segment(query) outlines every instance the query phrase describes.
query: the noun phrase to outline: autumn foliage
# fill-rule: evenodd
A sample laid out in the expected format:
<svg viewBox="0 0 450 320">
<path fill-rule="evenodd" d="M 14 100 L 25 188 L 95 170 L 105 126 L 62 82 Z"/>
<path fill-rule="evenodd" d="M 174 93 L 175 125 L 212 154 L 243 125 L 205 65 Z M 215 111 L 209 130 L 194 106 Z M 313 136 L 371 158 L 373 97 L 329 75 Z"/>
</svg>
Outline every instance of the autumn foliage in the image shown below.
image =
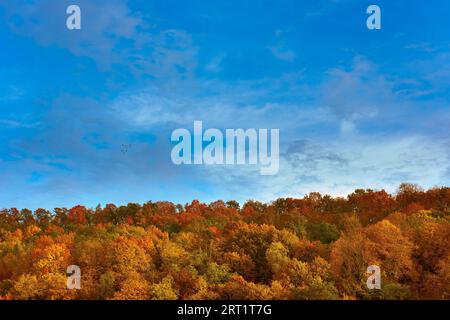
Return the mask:
<svg viewBox="0 0 450 320">
<path fill-rule="evenodd" d="M 450 187 L 436 188 L 425 191 L 414 185 L 402 184 L 394 196 L 384 191 L 356 190 L 345 198 L 312 193 L 300 199 L 279 199 L 269 204 L 249 200 L 242 207 L 234 201 L 205 204 L 195 201 L 184 206 L 166 202 L 148 202 L 142 205 L 133 203 L 123 206 L 108 205 L 91 209 L 79 205 L 70 209 L 56 208 L 52 213 L 46 210 L 6 209 L 0 211 L 0 298 L 5 299 L 450 299 Z M 379 265 L 382 273 L 382 290 L 369 290 L 366 285 L 368 265 Z M 69 290 L 66 286 L 66 268 L 70 265 L 80 266 L 82 274 L 80 290 Z"/>
</svg>

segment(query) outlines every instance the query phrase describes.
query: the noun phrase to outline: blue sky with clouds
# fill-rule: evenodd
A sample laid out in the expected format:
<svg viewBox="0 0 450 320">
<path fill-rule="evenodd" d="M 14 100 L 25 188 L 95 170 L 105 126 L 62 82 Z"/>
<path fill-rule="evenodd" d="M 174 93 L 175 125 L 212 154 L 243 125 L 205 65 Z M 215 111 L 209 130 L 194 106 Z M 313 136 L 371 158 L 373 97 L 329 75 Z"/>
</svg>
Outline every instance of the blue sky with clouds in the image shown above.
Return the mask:
<svg viewBox="0 0 450 320">
<path fill-rule="evenodd" d="M 426 187 L 448 185 L 450 178 L 450 2 L 442 0 L 418 1 L 350 0 L 208 1 L 66 0 L 0 1 L 0 207 L 50 208 L 80 204 L 88 205 L 166 200 L 183 203 L 196 199 L 208 202 L 218 199 L 256 200 L 269 201 L 281 196 L 301 196 L 313 190 L 343 196 L 356 188 L 385 189 L 392 192 L 402 182 L 414 182 Z M 205 128 L 280 128 L 280 170 L 276 176 L 260 176 L 258 168 L 251 166 L 175 166 L 170 160 L 170 133 L 178 127 L 192 129 L 194 120 L 202 120 Z M 71 4 L 79 4 L 82 14 L 82 29 L 70 31 L 66 28 L 66 7 Z M 382 9 L 382 30 L 366 29 L 366 8 L 374 2 Z"/>
</svg>

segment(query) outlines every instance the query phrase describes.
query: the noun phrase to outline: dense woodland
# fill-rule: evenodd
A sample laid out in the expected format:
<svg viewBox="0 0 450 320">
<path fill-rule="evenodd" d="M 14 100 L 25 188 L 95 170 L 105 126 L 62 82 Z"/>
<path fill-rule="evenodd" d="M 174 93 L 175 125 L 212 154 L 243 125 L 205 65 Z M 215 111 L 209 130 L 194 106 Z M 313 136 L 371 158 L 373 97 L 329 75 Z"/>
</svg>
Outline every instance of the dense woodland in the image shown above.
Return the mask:
<svg viewBox="0 0 450 320">
<path fill-rule="evenodd" d="M 184 206 L 166 202 L 148 202 L 142 205 L 133 203 L 118 207 L 112 204 L 93 209 L 77 206 L 70 209 L 57 208 L 52 212 L 40 208 L 33 212 L 27 209 L 5 209 L 0 211 L 0 299 L 450 299 L 450 188 L 446 187 L 423 190 L 416 185 L 402 184 L 393 196 L 384 191 L 356 190 L 345 198 L 312 193 L 300 199 L 280 199 L 268 204 L 248 200 L 242 207 L 235 201 L 217 201 L 208 205 L 195 201 Z M 368 265 L 379 265 L 382 273 L 382 290 L 368 290 L 366 284 Z M 82 274 L 80 290 L 67 290 L 66 268 L 70 265 L 79 265 Z"/>
</svg>

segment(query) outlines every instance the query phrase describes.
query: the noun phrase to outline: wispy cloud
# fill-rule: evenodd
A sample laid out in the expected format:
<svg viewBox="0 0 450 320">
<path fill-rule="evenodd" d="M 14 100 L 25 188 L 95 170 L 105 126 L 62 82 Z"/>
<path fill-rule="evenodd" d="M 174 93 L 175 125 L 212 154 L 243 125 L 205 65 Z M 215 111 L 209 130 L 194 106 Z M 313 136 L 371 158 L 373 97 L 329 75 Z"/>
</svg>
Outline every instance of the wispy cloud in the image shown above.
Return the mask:
<svg viewBox="0 0 450 320">
<path fill-rule="evenodd" d="M 282 61 L 291 62 L 295 60 L 296 56 L 295 52 L 293 50 L 287 49 L 281 46 L 270 46 L 268 48 L 275 58 Z"/>
<path fill-rule="evenodd" d="M 324 0 L 307 3 L 292 1 L 268 14 L 261 8 L 253 19 L 254 7 L 248 4 L 230 3 L 219 10 L 212 4 L 188 4 L 196 14 L 185 14 L 183 20 L 164 6 L 155 6 L 154 11 L 136 10 L 133 2 L 123 0 L 77 1 L 82 8 L 83 32 L 71 32 L 65 29 L 65 10 L 70 1 L 20 1 L 0 3 L 6 35 L 31 52 L 12 60 L 11 68 L 20 69 L 20 74 L 10 71 L 1 78 L 3 82 L 0 104 L 0 131 L 4 139 L 0 142 L 0 204 L 30 207 L 104 203 L 169 199 L 182 202 L 198 198 L 207 201 L 219 198 L 244 200 L 251 198 L 268 201 L 280 196 L 298 196 L 311 191 L 344 194 L 358 187 L 395 189 L 400 182 L 409 181 L 428 186 L 447 183 L 449 174 L 449 57 L 445 43 L 421 42 L 406 48 L 404 43 L 383 53 L 382 46 L 371 46 L 372 40 L 344 36 L 334 29 L 336 39 L 330 39 L 329 29 L 316 29 L 327 40 L 315 42 L 298 23 L 314 23 L 320 16 L 341 8 L 342 1 Z M 194 120 L 202 120 L 205 128 L 280 128 L 280 170 L 276 176 L 261 176 L 258 168 L 250 166 L 175 166 L 170 159 L 172 129 L 183 127 L 191 130 Z M 286 11 L 298 7 L 306 15 L 317 12 L 305 22 L 296 17 L 279 25 L 266 22 L 268 16 L 290 16 Z M 314 56 L 308 48 L 291 39 L 304 39 L 314 44 Z M 352 15 L 359 11 L 354 1 L 344 1 Z M 236 13 L 236 7 L 241 8 L 240 16 L 223 16 L 223 10 Z M 47 59 L 44 63 L 29 62 L 29 55 Z M 59 68 L 69 72 L 52 73 Z M 342 41 L 349 50 L 341 50 Z M 363 54 L 371 50 L 381 54 Z M 2 67 L 9 67 L 10 62 L 3 62 Z M 131 146 L 124 153 L 123 145 Z"/>
<path fill-rule="evenodd" d="M 24 128 L 26 129 L 33 128 L 39 125 L 39 123 L 25 123 L 20 121 L 9 119 L 0 119 L 0 124 L 11 128 Z"/>
<path fill-rule="evenodd" d="M 81 7 L 82 29 L 70 31 L 65 27 L 66 9 L 74 1 L 64 0 L 60 1 L 44 0 L 35 2 L 31 1 L 19 0 L 0 4 L 5 10 L 5 18 L 10 28 L 20 35 L 33 38 L 39 45 L 47 47 L 56 46 L 67 50 L 77 57 L 87 57 L 93 59 L 102 71 L 109 71 L 113 66 L 126 65 L 134 75 L 140 75 L 144 74 L 168 78 L 172 76 L 186 76 L 195 66 L 194 56 L 196 51 L 191 42 L 190 36 L 181 30 L 170 29 L 164 30 L 160 28 L 139 13 L 131 10 L 125 0 L 101 0 L 97 1 L 81 0 L 76 3 Z"/>
<path fill-rule="evenodd" d="M 19 88 L 16 86 L 11 85 L 9 86 L 8 86 L 2 90 L 5 93 L 1 94 L 0 95 L 0 101 L 12 101 L 17 100 L 23 97 L 25 93 L 25 92 L 23 89 Z"/>
</svg>

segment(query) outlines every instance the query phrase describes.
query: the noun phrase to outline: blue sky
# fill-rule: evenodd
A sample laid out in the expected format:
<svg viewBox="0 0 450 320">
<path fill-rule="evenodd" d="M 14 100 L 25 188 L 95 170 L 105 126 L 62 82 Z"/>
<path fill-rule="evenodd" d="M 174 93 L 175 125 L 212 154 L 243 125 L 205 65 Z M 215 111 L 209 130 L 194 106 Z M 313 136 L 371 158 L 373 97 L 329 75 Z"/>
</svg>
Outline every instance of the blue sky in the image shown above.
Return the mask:
<svg viewBox="0 0 450 320">
<path fill-rule="evenodd" d="M 37 208 L 70 207 L 77 204 L 88 205 L 166 200 L 182 203 L 197 199 L 207 202 L 222 199 L 270 201 L 278 197 L 299 197 L 313 190 L 343 196 L 356 188 L 385 189 L 393 193 L 401 182 L 417 183 L 426 188 L 447 185 L 450 178 L 450 25 L 448 1 L 363 1 L 359 0 L 271 1 L 213 1 L 39 0 L 0 1 L 0 207 Z M 205 128 L 280 128 L 280 170 L 276 176 L 260 176 L 258 168 L 250 166 L 175 166 L 170 160 L 170 133 L 177 128 L 192 128 L 194 120 L 202 120 Z M 71 4 L 79 4 L 82 14 L 82 30 L 66 30 L 66 7 Z M 382 30 L 366 29 L 366 8 L 371 4 L 380 5 L 382 14 Z"/>
</svg>

